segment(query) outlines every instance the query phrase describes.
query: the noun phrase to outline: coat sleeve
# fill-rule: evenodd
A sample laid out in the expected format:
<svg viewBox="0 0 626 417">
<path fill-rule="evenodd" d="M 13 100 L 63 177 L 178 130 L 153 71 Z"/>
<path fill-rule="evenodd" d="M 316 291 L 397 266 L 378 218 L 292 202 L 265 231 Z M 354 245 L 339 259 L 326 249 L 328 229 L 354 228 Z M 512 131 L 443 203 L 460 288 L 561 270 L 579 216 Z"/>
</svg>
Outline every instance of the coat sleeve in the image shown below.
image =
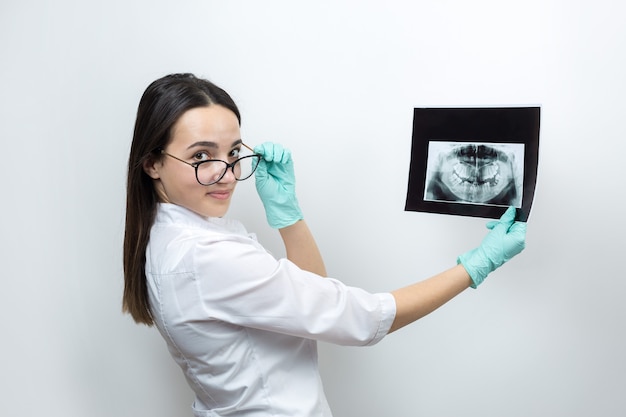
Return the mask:
<svg viewBox="0 0 626 417">
<path fill-rule="evenodd" d="M 366 346 L 375 344 L 387 334 L 395 316 L 396 308 L 393 296 L 388 293 L 372 294 L 359 288 L 347 286 L 334 278 L 324 278 L 301 269 L 287 259 L 276 259 L 253 240 L 235 236 L 218 241 L 201 241 L 196 245 L 194 253 L 194 280 L 196 303 L 205 319 L 214 319 L 234 324 L 342 345 Z"/>
</svg>

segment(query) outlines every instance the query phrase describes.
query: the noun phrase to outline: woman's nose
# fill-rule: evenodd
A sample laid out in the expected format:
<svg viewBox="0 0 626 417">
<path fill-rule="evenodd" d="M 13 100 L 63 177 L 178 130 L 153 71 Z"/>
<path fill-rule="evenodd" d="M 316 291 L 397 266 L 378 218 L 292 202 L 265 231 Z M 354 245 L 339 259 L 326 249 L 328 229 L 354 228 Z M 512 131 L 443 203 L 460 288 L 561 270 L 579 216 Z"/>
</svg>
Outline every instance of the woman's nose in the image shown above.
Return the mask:
<svg viewBox="0 0 626 417">
<path fill-rule="evenodd" d="M 217 182 L 222 183 L 231 183 L 236 181 L 234 171 L 232 166 L 227 168 L 222 178 Z"/>
</svg>

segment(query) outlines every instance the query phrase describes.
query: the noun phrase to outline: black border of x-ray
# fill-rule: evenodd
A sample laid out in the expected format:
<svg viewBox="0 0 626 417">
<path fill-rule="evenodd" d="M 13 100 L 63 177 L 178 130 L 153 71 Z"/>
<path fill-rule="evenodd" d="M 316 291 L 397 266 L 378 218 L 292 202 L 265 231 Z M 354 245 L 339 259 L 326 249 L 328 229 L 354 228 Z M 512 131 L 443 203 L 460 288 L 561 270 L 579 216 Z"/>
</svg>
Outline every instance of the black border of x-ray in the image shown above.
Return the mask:
<svg viewBox="0 0 626 417">
<path fill-rule="evenodd" d="M 434 140 L 461 142 L 521 143 L 525 145 L 522 207 L 517 209 L 517 220 L 526 221 L 529 216 L 534 196 L 536 182 L 538 161 L 540 117 L 540 107 L 490 107 L 486 108 L 414 108 L 414 114 L 411 157 L 405 211 L 416 211 L 489 218 L 499 218 L 507 208 L 503 207 L 465 203 L 424 201 L 424 193 L 429 141 Z"/>
</svg>

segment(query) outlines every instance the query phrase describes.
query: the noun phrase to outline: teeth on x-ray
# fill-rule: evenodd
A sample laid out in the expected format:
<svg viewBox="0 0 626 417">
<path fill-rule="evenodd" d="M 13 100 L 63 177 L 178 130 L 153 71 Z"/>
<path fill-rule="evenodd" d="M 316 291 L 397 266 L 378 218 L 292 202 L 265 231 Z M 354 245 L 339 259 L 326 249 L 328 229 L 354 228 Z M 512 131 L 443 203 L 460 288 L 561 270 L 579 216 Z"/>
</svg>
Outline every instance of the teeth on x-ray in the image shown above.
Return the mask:
<svg viewBox="0 0 626 417">
<path fill-rule="evenodd" d="M 488 163 L 487 165 L 480 167 L 475 164 L 471 165 L 464 162 L 459 162 L 453 166 L 452 174 L 450 180 L 460 185 L 465 182 L 480 185 L 488 185 L 493 186 L 498 184 L 500 167 L 495 163 Z"/>
<path fill-rule="evenodd" d="M 437 200 L 460 201 L 479 203 L 508 204 L 508 202 L 516 197 L 515 179 L 511 162 L 505 153 L 487 145 L 465 144 L 456 147 L 441 157 L 437 171 L 438 175 L 433 178 L 429 190 L 433 198 Z"/>
</svg>

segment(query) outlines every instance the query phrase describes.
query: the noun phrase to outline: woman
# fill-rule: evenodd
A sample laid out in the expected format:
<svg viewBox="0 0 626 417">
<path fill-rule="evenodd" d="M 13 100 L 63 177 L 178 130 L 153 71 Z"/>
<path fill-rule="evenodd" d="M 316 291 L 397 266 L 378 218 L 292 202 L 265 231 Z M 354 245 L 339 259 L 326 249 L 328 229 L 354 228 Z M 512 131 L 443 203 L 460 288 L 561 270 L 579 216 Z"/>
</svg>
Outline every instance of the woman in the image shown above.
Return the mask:
<svg viewBox="0 0 626 417">
<path fill-rule="evenodd" d="M 317 367 L 317 340 L 344 345 L 373 345 L 384 336 L 428 314 L 470 286 L 475 287 L 491 272 L 525 248 L 525 224 L 514 221 L 515 209 L 510 208 L 499 221 L 488 224 L 491 230 L 479 247 L 460 256 L 456 266 L 429 279 L 389 293 L 371 294 L 327 277 L 321 254 L 303 217 L 296 198 L 294 170 L 290 152 L 278 144 L 266 143 L 255 147 L 253 154 L 240 138 L 240 113 L 228 93 L 213 84 L 189 74 L 172 74 L 155 81 L 145 90 L 139 105 L 128 169 L 127 207 L 124 249 L 125 285 L 123 307 L 139 323 L 156 326 L 167 343 L 171 355 L 180 366 L 196 396 L 193 406 L 194 416 L 330 416 Z M 288 259 L 275 259 L 236 221 L 224 219 L 237 182 L 251 177 L 252 173 L 270 225 L 280 231 Z"/>
</svg>

